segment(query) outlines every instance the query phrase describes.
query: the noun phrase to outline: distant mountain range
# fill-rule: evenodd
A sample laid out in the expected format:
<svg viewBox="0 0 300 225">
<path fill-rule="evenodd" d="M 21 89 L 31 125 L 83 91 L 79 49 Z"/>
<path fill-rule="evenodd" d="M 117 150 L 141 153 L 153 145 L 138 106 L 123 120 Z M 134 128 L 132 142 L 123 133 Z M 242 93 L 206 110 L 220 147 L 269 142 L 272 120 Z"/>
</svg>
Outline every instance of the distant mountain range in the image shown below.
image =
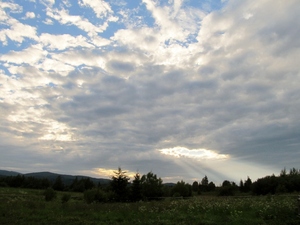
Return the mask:
<svg viewBox="0 0 300 225">
<path fill-rule="evenodd" d="M 55 179 L 59 176 L 61 176 L 62 181 L 67 185 L 70 185 L 76 178 L 76 176 L 79 180 L 83 178 L 88 178 L 96 184 L 100 183 L 101 184 L 107 184 L 111 181 L 109 179 L 99 178 L 94 178 L 86 176 L 79 175 L 77 176 L 69 175 L 65 175 L 48 172 L 42 172 L 28 173 L 24 174 L 17 172 L 14 171 L 0 170 L 0 176 L 12 176 L 23 175 L 26 177 L 30 177 L 41 178 L 39 179 L 45 178 L 49 180 L 50 181 L 55 181 Z"/>
</svg>

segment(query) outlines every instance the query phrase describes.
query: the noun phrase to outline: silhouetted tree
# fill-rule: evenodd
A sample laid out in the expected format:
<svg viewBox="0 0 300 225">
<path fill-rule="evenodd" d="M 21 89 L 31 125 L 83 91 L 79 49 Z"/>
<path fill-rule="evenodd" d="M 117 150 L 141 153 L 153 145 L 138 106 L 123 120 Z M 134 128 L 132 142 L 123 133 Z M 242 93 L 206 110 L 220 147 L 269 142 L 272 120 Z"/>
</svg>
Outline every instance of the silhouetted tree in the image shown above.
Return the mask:
<svg viewBox="0 0 300 225">
<path fill-rule="evenodd" d="M 91 182 L 91 180 L 89 177 L 84 179 L 83 178 L 85 189 L 86 190 L 92 189 L 95 185 L 94 184 L 92 180 Z"/>
<path fill-rule="evenodd" d="M 138 201 L 142 199 L 142 193 L 141 178 L 139 173 L 135 173 L 137 174 L 134 177 L 134 179 L 132 183 L 131 189 L 131 193 L 130 197 L 132 201 Z"/>
<path fill-rule="evenodd" d="M 224 180 L 222 184 L 222 187 L 231 186 L 231 182 L 227 180 Z"/>
<path fill-rule="evenodd" d="M 250 192 L 252 188 L 252 182 L 250 178 L 248 177 L 246 181 L 244 183 L 244 192 Z"/>
<path fill-rule="evenodd" d="M 145 175 L 144 174 L 141 179 L 142 191 L 142 196 L 150 200 L 159 198 L 163 196 L 163 189 L 162 180 L 161 178 L 157 178 L 157 175 L 152 173 L 153 172 L 150 172 Z"/>
<path fill-rule="evenodd" d="M 9 184 L 11 187 L 22 187 L 24 185 L 25 179 L 24 175 L 17 174 L 19 175 L 11 177 Z"/>
<path fill-rule="evenodd" d="M 177 182 L 177 183 L 172 189 L 172 195 L 178 197 L 176 196 L 188 197 L 192 195 L 192 187 L 191 185 L 184 182 L 185 181 L 179 181 L 181 182 Z"/>
<path fill-rule="evenodd" d="M 207 187 L 207 191 L 214 191 L 216 187 L 216 186 L 213 182 L 209 182 L 208 186 Z"/>
<path fill-rule="evenodd" d="M 205 174 L 204 178 L 202 178 L 201 183 L 199 186 L 201 192 L 205 192 L 208 191 L 208 185 L 209 183 L 208 178 Z"/>
<path fill-rule="evenodd" d="M 116 196 L 116 200 L 119 201 L 123 201 L 127 200 L 128 194 L 128 188 L 127 188 L 130 178 L 127 176 L 125 171 L 122 171 L 122 170 L 119 166 L 118 171 L 115 171 L 113 177 L 112 175 L 111 187 Z"/>
<path fill-rule="evenodd" d="M 194 192 L 198 192 L 199 188 L 199 185 L 197 181 L 194 181 L 192 185 L 192 189 Z"/>
<path fill-rule="evenodd" d="M 242 179 L 240 181 L 239 188 L 240 192 L 244 192 L 244 183 Z"/>
<path fill-rule="evenodd" d="M 59 191 L 63 191 L 64 189 L 64 184 L 60 175 L 58 176 L 57 177 L 52 187 L 53 189 Z"/>
<path fill-rule="evenodd" d="M 235 193 L 238 189 L 237 185 L 233 182 L 231 182 L 227 180 L 225 180 L 224 182 L 223 180 L 222 186 L 219 190 L 219 194 L 217 195 L 222 196 L 231 196 L 235 194 Z"/>
</svg>

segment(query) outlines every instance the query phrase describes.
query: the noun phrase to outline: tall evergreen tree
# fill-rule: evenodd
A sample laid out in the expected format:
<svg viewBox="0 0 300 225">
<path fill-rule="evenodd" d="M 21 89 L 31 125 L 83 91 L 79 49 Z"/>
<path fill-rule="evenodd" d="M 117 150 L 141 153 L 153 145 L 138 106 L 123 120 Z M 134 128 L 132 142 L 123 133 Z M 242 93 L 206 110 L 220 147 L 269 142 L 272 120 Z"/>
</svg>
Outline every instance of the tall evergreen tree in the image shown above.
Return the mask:
<svg viewBox="0 0 300 225">
<path fill-rule="evenodd" d="M 133 201 L 138 201 L 142 199 L 142 190 L 141 181 L 141 177 L 139 173 L 135 173 L 137 174 L 134 177 L 134 179 L 132 183 L 131 190 L 131 194 L 130 194 L 132 202 Z"/>
<path fill-rule="evenodd" d="M 239 188 L 240 192 L 244 192 L 244 183 L 242 179 L 241 178 Z"/>
<path fill-rule="evenodd" d="M 64 189 L 64 184 L 60 175 L 58 176 L 57 177 L 52 187 L 53 189 L 59 191 L 63 191 Z"/>
<path fill-rule="evenodd" d="M 116 196 L 116 200 L 119 201 L 123 201 L 127 200 L 128 194 L 128 185 L 130 178 L 127 176 L 125 171 L 122 171 L 122 170 L 119 166 L 118 171 L 114 171 L 114 175 L 112 176 L 111 187 Z"/>
<path fill-rule="evenodd" d="M 250 178 L 248 177 L 244 184 L 244 191 L 247 192 L 251 191 L 252 186 L 252 182 Z"/>
<path fill-rule="evenodd" d="M 209 191 L 208 190 L 208 185 L 209 183 L 208 178 L 205 174 L 205 176 L 201 181 L 201 185 L 199 185 L 200 191 L 203 192 Z"/>
</svg>

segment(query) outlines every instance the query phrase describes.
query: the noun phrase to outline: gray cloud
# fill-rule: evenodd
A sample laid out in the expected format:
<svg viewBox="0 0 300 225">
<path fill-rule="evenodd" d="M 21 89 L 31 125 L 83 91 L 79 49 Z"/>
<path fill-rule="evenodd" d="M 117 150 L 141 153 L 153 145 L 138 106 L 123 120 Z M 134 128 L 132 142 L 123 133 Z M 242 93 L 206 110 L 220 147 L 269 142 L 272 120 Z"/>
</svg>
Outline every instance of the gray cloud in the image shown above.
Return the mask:
<svg viewBox="0 0 300 225">
<path fill-rule="evenodd" d="M 5 168 L 13 168 L 17 170 L 51 170 L 59 172 L 75 174 L 95 171 L 99 168 L 115 169 L 119 166 L 132 172 L 138 171 L 142 173 L 153 171 L 160 176 L 172 179 L 191 181 L 206 174 L 219 181 L 223 179 L 239 179 L 240 174 L 235 174 L 237 167 L 262 168 L 263 172 L 267 171 L 278 172 L 284 167 L 297 167 L 300 141 L 299 116 L 300 107 L 299 80 L 299 24 L 297 17 L 300 11 L 297 1 L 291 1 L 281 4 L 268 1 L 254 3 L 250 1 L 229 1 L 224 9 L 205 15 L 193 25 L 200 23 L 199 30 L 197 41 L 183 46 L 174 41 L 166 46 L 164 38 L 169 39 L 170 33 L 159 27 L 127 28 L 122 31 L 140 35 L 141 43 L 129 44 L 135 40 L 114 36 L 115 44 L 101 49 L 84 48 L 66 49 L 59 52 L 48 52 L 47 48 L 39 47 L 42 56 L 37 56 L 31 66 L 25 65 L 22 57 L 5 60 L 10 54 L 1 54 L 3 65 L 11 74 L 0 73 L 0 94 L 0 138 L 1 164 Z M 207 149 L 231 156 L 227 162 L 211 162 L 162 155 L 158 150 L 180 146 L 192 149 Z M 70 66 L 62 72 L 54 65 L 52 69 L 45 67 L 46 59 L 53 59 L 52 64 Z M 154 36 L 149 46 L 145 45 L 150 33 Z M 193 12 L 187 21 L 196 19 Z M 12 79 L 12 74 L 20 75 L 19 79 Z M 259 174 L 255 172 L 252 176 L 263 176 L 268 174 Z M 143 36 L 143 29 L 149 32 Z M 225 171 L 218 171 L 226 165 Z M 231 174 L 224 174 L 231 169 Z M 83 46 L 90 46 L 83 43 L 79 43 Z M 250 169 L 244 173 L 252 173 Z"/>
</svg>

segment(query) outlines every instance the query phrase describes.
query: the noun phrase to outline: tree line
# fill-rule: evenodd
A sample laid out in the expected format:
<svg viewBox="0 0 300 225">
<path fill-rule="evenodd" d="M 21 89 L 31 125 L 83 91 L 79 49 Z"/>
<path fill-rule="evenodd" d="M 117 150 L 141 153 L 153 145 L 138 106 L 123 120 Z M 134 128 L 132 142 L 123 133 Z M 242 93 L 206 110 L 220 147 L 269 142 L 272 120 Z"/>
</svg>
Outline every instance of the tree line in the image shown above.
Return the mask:
<svg viewBox="0 0 300 225">
<path fill-rule="evenodd" d="M 23 175 L 0 177 L 0 186 L 9 187 L 21 188 L 44 189 L 50 188 L 56 191 L 62 191 L 83 192 L 86 202 L 105 202 L 112 201 L 121 202 L 147 200 L 156 200 L 168 197 L 190 197 L 194 195 L 211 194 L 223 196 L 227 196 L 244 193 L 256 195 L 276 194 L 300 192 L 300 170 L 293 168 L 289 172 L 283 169 L 279 176 L 272 175 L 257 179 L 254 183 L 248 176 L 246 180 L 241 180 L 238 186 L 235 182 L 226 180 L 218 187 L 205 175 L 200 182 L 195 181 L 191 184 L 187 183 L 182 180 L 174 184 L 164 184 L 162 179 L 152 172 L 143 175 L 136 173 L 132 181 L 123 169 L 119 168 L 111 177 L 110 182 L 106 184 L 95 183 L 89 178 L 80 178 L 76 177 L 69 185 L 65 184 L 59 175 L 53 182 L 46 178 L 27 177 Z"/>
</svg>

